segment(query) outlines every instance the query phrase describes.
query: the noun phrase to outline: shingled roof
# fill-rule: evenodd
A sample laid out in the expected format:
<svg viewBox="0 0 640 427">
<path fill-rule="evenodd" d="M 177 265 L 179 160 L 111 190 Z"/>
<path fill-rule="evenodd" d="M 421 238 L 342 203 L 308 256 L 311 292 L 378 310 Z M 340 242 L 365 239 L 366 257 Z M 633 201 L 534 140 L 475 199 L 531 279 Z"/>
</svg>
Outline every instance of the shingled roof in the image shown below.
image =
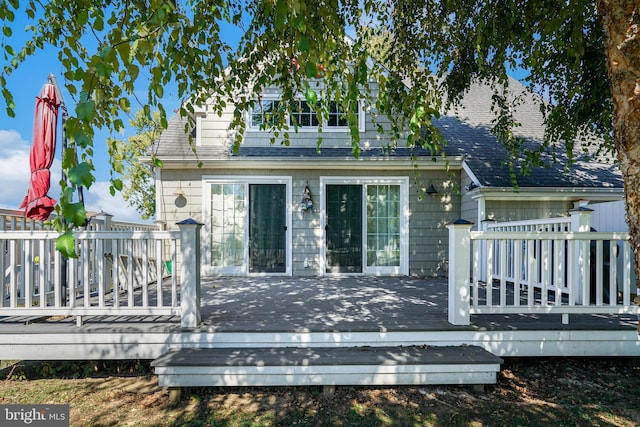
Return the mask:
<svg viewBox="0 0 640 427">
<path fill-rule="evenodd" d="M 447 155 L 462 155 L 482 187 L 509 187 L 513 185 L 508 166 L 505 164 L 508 154 L 504 146 L 500 144 L 491 132 L 494 116 L 490 109 L 491 98 L 493 91 L 489 85 L 475 84 L 470 89 L 461 102 L 450 114 L 445 115 L 435 123 L 447 141 Z M 570 164 L 564 147 L 557 147 L 555 160 L 550 152 L 541 157 L 546 166 L 533 169 L 527 174 L 521 174 L 517 168 L 515 177 L 520 187 L 616 188 L 623 188 L 623 182 L 619 169 L 613 161 L 593 160 L 587 158 L 580 152 L 574 153 L 574 162 Z M 516 80 L 510 79 L 509 89 L 518 104 L 513 110 L 514 120 L 520 125 L 514 129 L 514 134 L 526 141 L 525 146 L 534 149 L 539 146 L 544 136 L 544 125 L 539 100 L 536 95 L 529 92 Z M 517 166 L 520 159 L 514 159 Z"/>
<path fill-rule="evenodd" d="M 490 109 L 492 90 L 488 85 L 477 84 L 472 86 L 460 105 L 434 123 L 440 130 L 447 141 L 445 154 L 450 157 L 462 156 L 482 187 L 511 187 L 513 182 L 508 169 L 504 162 L 508 153 L 491 132 L 494 116 Z M 218 146 L 197 146 L 197 157 L 188 142 L 188 136 L 185 132 L 186 119 L 177 114 L 170 119 L 168 127 L 154 146 L 155 154 L 162 159 L 177 159 L 189 161 L 199 159 L 216 160 L 245 158 L 249 159 L 294 158 L 321 160 L 352 157 L 351 148 L 323 148 L 319 151 L 314 148 L 274 146 L 262 147 L 241 146 L 239 153 L 232 153 L 226 148 Z M 605 188 L 623 188 L 623 182 L 618 167 L 612 162 L 597 162 L 576 156 L 574 164 L 569 164 L 566 154 L 560 150 L 554 162 L 550 154 L 542 157 L 547 166 L 534 169 L 527 175 L 516 173 L 517 184 L 521 187 Z M 542 115 L 534 95 L 526 93 L 524 88 L 517 81 L 511 80 L 510 88 L 520 100 L 518 107 L 514 111 L 514 118 L 520 125 L 515 130 L 517 135 L 527 140 L 530 146 L 538 145 L 544 134 Z M 415 156 L 432 157 L 428 150 L 399 147 L 391 150 L 378 148 L 362 149 L 360 159 L 391 158 L 400 159 Z"/>
</svg>

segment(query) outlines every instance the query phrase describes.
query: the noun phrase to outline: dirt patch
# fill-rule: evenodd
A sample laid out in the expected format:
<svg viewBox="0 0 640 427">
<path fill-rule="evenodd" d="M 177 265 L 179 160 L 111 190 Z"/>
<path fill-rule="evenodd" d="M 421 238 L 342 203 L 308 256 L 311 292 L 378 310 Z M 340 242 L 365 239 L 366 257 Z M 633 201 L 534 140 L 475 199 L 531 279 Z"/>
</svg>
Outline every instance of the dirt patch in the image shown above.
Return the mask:
<svg viewBox="0 0 640 427">
<path fill-rule="evenodd" d="M 487 386 L 483 392 L 464 386 L 434 386 L 379 388 L 365 387 L 336 387 L 334 395 L 325 396 L 321 387 L 211 388 L 186 388 L 179 401 L 171 403 L 168 389 L 159 387 L 146 362 L 47 362 L 6 364 L 1 371 L 0 403 L 67 403 L 71 409 L 71 426 L 122 426 L 289 426 L 293 425 L 316 426 L 503 426 L 553 425 L 558 426 L 640 426 L 640 359 L 540 358 L 536 359 L 506 359 L 495 385 Z"/>
</svg>

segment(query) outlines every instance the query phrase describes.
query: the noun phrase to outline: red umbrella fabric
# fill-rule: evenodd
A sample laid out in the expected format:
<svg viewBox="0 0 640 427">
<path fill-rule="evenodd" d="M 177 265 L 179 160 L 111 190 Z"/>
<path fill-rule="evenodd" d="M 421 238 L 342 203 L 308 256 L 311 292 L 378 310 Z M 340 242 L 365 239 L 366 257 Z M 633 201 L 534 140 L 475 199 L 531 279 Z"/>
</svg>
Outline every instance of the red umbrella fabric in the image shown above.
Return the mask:
<svg viewBox="0 0 640 427">
<path fill-rule="evenodd" d="M 28 192 L 20 207 L 25 209 L 25 216 L 37 220 L 47 220 L 54 208 L 56 201 L 47 195 L 50 188 L 50 168 L 54 158 L 56 147 L 57 125 L 58 108 L 60 104 L 54 85 L 46 82 L 36 100 L 33 130 L 33 139 L 30 154 L 30 161 L 31 177 Z"/>
</svg>

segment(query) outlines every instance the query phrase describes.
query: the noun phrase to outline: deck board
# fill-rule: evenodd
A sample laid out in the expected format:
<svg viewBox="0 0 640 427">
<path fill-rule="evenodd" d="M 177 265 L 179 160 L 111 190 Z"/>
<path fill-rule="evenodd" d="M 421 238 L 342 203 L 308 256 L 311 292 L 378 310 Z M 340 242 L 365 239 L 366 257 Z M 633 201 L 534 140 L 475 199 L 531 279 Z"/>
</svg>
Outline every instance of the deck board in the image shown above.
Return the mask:
<svg viewBox="0 0 640 427">
<path fill-rule="evenodd" d="M 422 364 L 442 365 L 447 364 L 502 364 L 502 359 L 476 346 L 445 346 L 441 347 L 425 346 L 410 346 L 408 347 L 362 347 L 306 348 L 291 347 L 279 348 L 223 348 L 211 349 L 193 348 L 173 349 L 161 356 L 152 363 L 153 367 L 171 366 L 175 367 L 204 366 L 236 367 L 241 366 L 311 366 L 332 365 L 336 366 L 353 365 L 399 365 Z"/>
<path fill-rule="evenodd" d="M 569 325 L 562 324 L 560 314 L 492 315 L 473 315 L 469 326 L 454 326 L 447 322 L 447 279 L 438 279 L 411 277 L 375 277 L 353 276 L 325 277 L 234 277 L 204 278 L 202 284 L 202 325 L 197 331 L 208 333 L 328 333 L 446 331 L 609 331 L 638 329 L 637 315 L 571 315 Z M 169 333 L 179 331 L 180 319 L 176 316 L 85 316 L 83 326 L 77 327 L 74 317 L 53 317 L 26 324 L 27 316 L 0 317 L 0 334 L 5 333 L 135 333 L 142 332 Z"/>
</svg>

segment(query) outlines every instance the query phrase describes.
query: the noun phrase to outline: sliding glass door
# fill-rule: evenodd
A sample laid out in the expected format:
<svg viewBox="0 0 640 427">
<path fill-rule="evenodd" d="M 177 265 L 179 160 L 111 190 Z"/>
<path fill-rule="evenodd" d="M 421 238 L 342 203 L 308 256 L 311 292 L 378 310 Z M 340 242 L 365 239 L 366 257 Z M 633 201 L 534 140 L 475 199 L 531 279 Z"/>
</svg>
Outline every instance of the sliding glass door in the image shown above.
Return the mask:
<svg viewBox="0 0 640 427">
<path fill-rule="evenodd" d="M 408 180 L 404 178 L 384 179 L 357 179 L 358 183 L 350 183 L 351 178 L 324 178 L 325 184 L 325 273 L 360 273 L 378 275 L 391 275 L 408 274 L 408 219 L 406 214 L 408 201 Z"/>
<path fill-rule="evenodd" d="M 209 238 L 208 263 L 210 274 L 289 274 L 291 267 L 288 243 L 290 239 L 288 232 L 291 219 L 287 208 L 290 197 L 288 181 L 263 179 L 249 177 L 245 179 L 215 179 L 205 183 L 205 188 L 209 188 L 207 201 L 209 222 L 207 229 Z"/>
</svg>

